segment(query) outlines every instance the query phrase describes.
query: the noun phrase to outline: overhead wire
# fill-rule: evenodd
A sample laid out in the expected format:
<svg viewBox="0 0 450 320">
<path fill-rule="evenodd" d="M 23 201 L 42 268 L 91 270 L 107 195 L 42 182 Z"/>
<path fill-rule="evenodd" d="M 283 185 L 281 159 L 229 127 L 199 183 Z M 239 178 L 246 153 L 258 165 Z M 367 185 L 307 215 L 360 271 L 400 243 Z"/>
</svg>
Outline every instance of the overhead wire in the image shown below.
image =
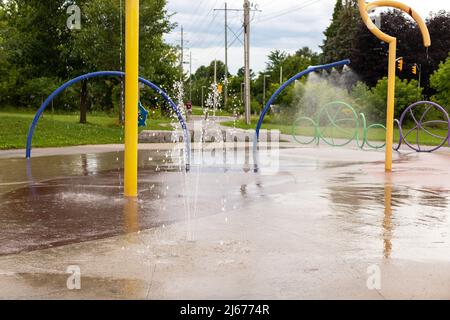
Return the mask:
<svg viewBox="0 0 450 320">
<path fill-rule="evenodd" d="M 287 15 L 291 14 L 295 12 L 322 1 L 323 0 L 306 0 L 300 4 L 278 11 L 273 14 L 266 17 L 263 17 L 255 22 L 256 23 L 264 22 L 268 21 Z"/>
<path fill-rule="evenodd" d="M 209 29 L 209 28 L 215 20 L 217 16 L 214 11 L 215 6 L 216 6 L 219 1 L 220 0 L 216 0 L 212 6 L 209 9 L 205 15 L 201 16 L 202 17 L 198 19 L 202 20 L 200 24 L 200 25 L 197 26 L 196 31 L 191 34 L 191 37 L 194 38 L 198 39 L 200 37 L 195 37 L 199 35 L 200 35 L 205 31 Z M 208 18 L 212 12 L 213 14 L 211 20 L 208 19 Z M 192 22 L 196 22 L 199 20 L 196 19 Z"/>
</svg>

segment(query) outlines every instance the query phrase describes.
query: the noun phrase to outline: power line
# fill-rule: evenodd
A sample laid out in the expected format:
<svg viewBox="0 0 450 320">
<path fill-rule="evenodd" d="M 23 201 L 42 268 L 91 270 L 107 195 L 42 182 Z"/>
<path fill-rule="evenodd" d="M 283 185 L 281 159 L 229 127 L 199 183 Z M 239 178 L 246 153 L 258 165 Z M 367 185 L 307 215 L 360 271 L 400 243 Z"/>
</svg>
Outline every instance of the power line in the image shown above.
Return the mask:
<svg viewBox="0 0 450 320">
<path fill-rule="evenodd" d="M 216 17 L 215 12 L 213 11 L 219 0 L 216 0 L 212 7 L 207 11 L 206 15 L 202 16 L 202 18 L 198 20 L 202 20 L 202 21 L 198 27 L 197 31 L 193 33 L 193 37 L 194 35 L 196 36 L 203 32 L 203 31 L 208 29 L 209 27 L 214 21 Z M 212 12 L 213 14 L 211 21 L 208 24 L 208 17 Z"/>
<path fill-rule="evenodd" d="M 242 32 L 238 35 L 230 28 L 228 26 L 228 29 L 232 32 L 235 37 L 233 41 L 236 42 L 234 41 L 239 40 L 241 42 L 242 46 L 243 44 L 242 40 L 239 39 L 240 35 L 242 35 L 243 29 L 243 27 L 241 27 Z"/>
<path fill-rule="evenodd" d="M 219 45 L 220 41 L 219 37 L 222 37 L 222 32 L 220 28 L 220 26 L 218 29 L 214 28 L 214 32 L 213 30 L 209 30 L 209 34 L 218 32 L 217 36 L 213 37 L 212 39 L 207 37 L 198 37 L 196 38 L 200 40 L 195 41 L 192 43 L 192 47 L 199 47 L 204 46 L 205 42 L 209 42 L 209 47 Z M 215 22 L 217 18 L 217 14 L 214 14 L 211 21 L 208 24 L 206 28 L 202 28 L 202 30 L 201 31 L 209 29 L 210 26 Z M 235 20 L 240 20 L 241 18 L 239 14 L 235 16 L 230 19 L 229 17 L 229 25 L 233 25 Z M 229 10 L 229 11 L 237 13 L 243 9 L 232 9 L 234 10 Z M 255 9 L 251 9 L 251 12 L 255 13 L 256 12 L 261 12 L 257 8 Z M 214 11 L 210 10 L 209 14 Z M 201 32 L 197 31 L 196 34 L 200 33 Z M 234 33 L 231 29 L 228 30 L 230 30 Z M 215 55 L 217 52 L 216 50 Z M 217 26 L 219 26 L 218 23 Z M 242 22 L 241 20 L 240 23 Z"/>
<path fill-rule="evenodd" d="M 312 1 L 314 0 L 305 0 L 301 2 L 287 8 L 286 8 L 276 11 L 273 12 L 266 17 L 261 20 L 267 20 L 270 18 L 281 15 L 287 12 L 290 12 L 299 8 Z"/>
<path fill-rule="evenodd" d="M 239 32 L 238 30 L 237 38 L 238 38 L 242 35 L 244 31 L 244 27 L 242 25 Z M 228 47 L 230 48 L 237 40 L 239 40 L 242 44 L 242 40 L 239 39 L 236 39 L 236 35 L 234 39 L 233 39 Z M 221 49 L 222 48 L 217 48 L 212 56 L 216 56 L 219 52 Z M 217 43 L 217 47 L 218 46 L 221 40 L 220 38 L 219 41 L 214 43 L 213 47 L 215 47 Z"/>
<path fill-rule="evenodd" d="M 214 47 L 219 41 L 215 40 L 222 36 L 222 32 L 219 24 L 217 24 L 214 29 L 214 32 L 211 31 L 213 30 L 209 30 L 210 32 L 208 33 L 214 33 L 218 32 L 218 35 L 212 39 L 208 39 L 207 37 L 203 37 L 193 44 L 193 46 L 198 47 L 200 47 L 206 42 L 214 43 Z M 233 25 L 237 19 L 240 19 L 240 16 L 235 16 L 228 19 L 229 21 L 229 25 Z M 216 11 L 213 18 L 208 25 L 207 29 L 216 21 L 218 14 L 217 16 Z M 231 11 L 234 12 L 238 12 L 236 11 Z"/>
<path fill-rule="evenodd" d="M 273 15 L 263 18 L 255 22 L 256 23 L 264 22 L 269 21 L 273 19 L 278 18 L 282 16 L 290 14 L 297 11 L 305 8 L 321 1 L 323 0 L 307 0 L 300 4 L 286 9 L 281 10 Z"/>
<path fill-rule="evenodd" d="M 244 28 L 242 27 L 240 31 L 239 30 L 238 34 L 235 34 L 235 36 L 234 40 L 232 40 L 229 46 L 229 48 L 233 46 L 236 41 L 242 42 L 241 43 L 243 46 L 243 43 L 241 39 L 240 38 L 240 37 L 243 33 L 244 32 Z"/>
<path fill-rule="evenodd" d="M 217 14 L 215 13 L 214 12 L 211 20 L 206 26 L 206 28 L 202 29 L 201 30 L 194 33 L 196 35 L 198 35 L 205 30 L 208 30 L 211 25 L 213 24 L 217 17 Z M 196 39 L 200 39 L 199 43 L 198 41 L 193 43 L 192 46 L 201 47 L 206 40 L 207 40 L 206 37 L 196 37 Z M 213 12 L 212 9 L 211 12 Z"/>
<path fill-rule="evenodd" d="M 194 17 L 195 17 L 198 11 L 205 0 L 200 0 L 202 1 L 199 1 L 192 14 Z"/>
<path fill-rule="evenodd" d="M 233 34 L 236 37 L 232 40 L 232 44 L 234 44 L 236 40 L 238 40 L 244 45 L 242 40 L 235 38 L 239 38 L 242 34 L 244 29 L 243 25 L 244 21 L 239 19 L 243 18 L 239 15 L 237 15 L 233 18 L 240 20 L 241 28 L 238 30 L 242 30 L 242 32 L 238 31 L 241 34 L 237 35 L 229 26 L 228 28 Z M 254 17 L 257 12 L 261 12 L 258 7 L 259 6 L 255 5 L 254 8 L 250 7 L 248 12 L 253 14 L 251 18 L 250 17 L 250 22 L 254 21 Z M 245 10 L 243 9 L 229 9 L 229 11 L 239 13 L 237 12 L 242 12 Z M 214 54 L 215 55 L 217 54 L 220 49 L 217 49 Z M 231 22 L 227 25 L 232 25 L 233 20 L 231 20 Z M 223 9 L 217 9 L 220 10 L 225 10 Z M 227 46 L 230 47 L 231 45 Z"/>
<path fill-rule="evenodd" d="M 316 3 L 320 2 L 322 0 L 307 0 L 302 3 L 286 9 L 282 10 L 279 11 L 274 14 L 256 21 L 257 23 L 262 22 L 269 21 L 273 19 L 288 15 L 297 11 L 305 8 Z"/>
<path fill-rule="evenodd" d="M 211 56 L 216 57 L 220 50 L 219 44 L 223 41 L 223 31 L 220 30 L 219 24 L 215 24 L 218 15 L 215 13 L 218 11 L 223 11 L 226 9 L 212 9 L 208 11 L 207 16 L 212 14 L 211 20 L 207 23 L 203 22 L 202 27 L 197 29 L 197 31 L 193 34 L 201 34 L 204 30 L 208 30 L 208 36 L 217 32 L 216 36 L 211 37 L 201 36 L 195 37 L 195 40 L 191 44 L 191 48 L 197 47 L 203 47 L 207 42 L 209 48 L 213 48 L 217 46 L 217 48 Z M 236 32 L 230 27 L 237 18 L 241 24 L 243 22 L 242 17 L 237 14 L 230 19 L 228 18 L 225 24 L 226 26 L 225 32 L 230 31 L 234 36 L 229 44 L 226 44 L 226 50 L 232 46 L 238 41 L 242 44 L 244 43 L 240 38 L 244 31 L 244 27 L 242 27 Z M 256 6 L 249 9 L 249 16 L 250 22 L 254 20 L 256 12 L 261 12 Z M 225 12 L 234 12 L 236 13 L 244 11 L 243 9 L 231 9 L 225 8 L 228 10 Z M 225 53 L 225 62 L 227 59 L 227 53 Z M 250 18 L 250 13 L 254 14 Z"/>
</svg>

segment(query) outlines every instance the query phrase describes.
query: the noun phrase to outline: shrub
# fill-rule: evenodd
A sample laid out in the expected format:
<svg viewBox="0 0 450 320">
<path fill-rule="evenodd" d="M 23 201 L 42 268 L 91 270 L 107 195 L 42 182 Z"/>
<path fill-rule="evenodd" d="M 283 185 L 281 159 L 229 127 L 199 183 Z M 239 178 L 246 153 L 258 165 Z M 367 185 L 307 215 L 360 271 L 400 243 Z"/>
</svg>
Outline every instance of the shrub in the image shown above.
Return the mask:
<svg viewBox="0 0 450 320">
<path fill-rule="evenodd" d="M 439 69 L 431 76 L 430 81 L 431 87 L 436 90 L 436 94 L 431 99 L 441 105 L 449 111 L 450 111 L 450 55 L 445 62 L 440 64 Z"/>
<path fill-rule="evenodd" d="M 358 82 L 353 88 L 351 94 L 357 104 L 361 106 L 361 110 L 366 114 L 366 117 L 374 121 L 382 121 L 386 118 L 387 104 L 387 94 L 388 80 L 386 76 L 385 78 L 379 80 L 376 86 L 370 89 L 363 82 Z M 395 118 L 399 118 L 403 112 L 409 105 L 422 99 L 422 88 L 419 88 L 417 80 L 402 80 L 397 77 L 396 82 L 395 109 Z"/>
</svg>

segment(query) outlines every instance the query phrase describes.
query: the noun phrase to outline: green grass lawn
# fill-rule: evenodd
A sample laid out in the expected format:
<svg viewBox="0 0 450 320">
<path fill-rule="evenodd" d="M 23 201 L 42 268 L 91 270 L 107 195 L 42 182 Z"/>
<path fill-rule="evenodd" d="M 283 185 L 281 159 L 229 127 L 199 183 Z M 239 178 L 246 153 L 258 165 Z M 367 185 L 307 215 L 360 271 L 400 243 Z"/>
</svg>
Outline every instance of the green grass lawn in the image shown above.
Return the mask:
<svg viewBox="0 0 450 320">
<path fill-rule="evenodd" d="M 119 125 L 116 117 L 104 114 L 88 115 L 88 124 L 79 124 L 77 114 L 58 114 L 44 113 L 37 126 L 33 141 L 33 147 L 55 147 L 94 144 L 123 143 L 123 128 Z M 35 114 L 20 112 L 0 112 L 0 150 L 25 148 L 28 130 Z M 154 119 L 150 117 L 145 128 L 139 130 L 172 130 L 171 119 Z M 326 137 L 349 138 L 354 135 L 354 130 L 339 131 L 328 128 L 320 128 Z M 263 129 L 279 130 L 284 134 L 292 135 L 292 125 L 285 125 L 273 123 L 269 121 L 263 125 Z M 376 128 L 368 131 L 368 141 L 385 141 L 385 130 Z M 253 118 L 251 125 L 247 126 L 242 120 L 222 123 L 227 126 L 245 129 L 252 129 L 256 128 L 257 119 Z M 420 136 L 421 144 L 428 145 L 437 145 L 441 141 L 422 132 Z M 295 135 L 304 136 L 310 136 L 314 135 L 314 129 L 310 127 L 298 127 Z M 447 135 L 447 130 L 433 130 L 433 133 L 443 136 Z M 416 134 L 414 133 L 407 139 L 412 142 L 416 140 Z M 395 132 L 395 141 L 399 140 L 399 133 L 398 128 Z"/>
<path fill-rule="evenodd" d="M 321 127 L 321 131 L 326 138 L 332 137 L 337 139 L 341 138 L 346 139 L 353 137 L 355 133 L 355 129 L 338 130 L 330 128 Z M 287 125 L 274 123 L 271 123 L 269 118 L 269 122 L 263 124 L 262 129 L 273 130 L 278 130 L 283 134 L 293 135 L 293 128 L 292 124 Z M 244 129 L 255 129 L 257 124 L 258 118 L 252 118 L 251 125 L 246 125 L 244 120 L 225 122 L 221 124 L 226 126 Z M 381 128 L 373 128 L 367 131 L 367 138 L 369 142 L 376 141 L 385 141 L 385 130 Z M 442 139 L 438 139 L 427 134 L 423 131 L 420 132 L 420 144 L 432 146 L 439 145 L 442 141 Z M 306 126 L 304 127 L 297 127 L 295 133 L 298 136 L 303 136 L 310 137 L 314 136 L 314 128 L 310 126 Z M 431 133 L 444 137 L 448 134 L 447 130 L 441 129 L 433 129 Z M 417 140 L 417 134 L 414 130 L 408 137 L 408 141 L 412 144 Z M 394 139 L 398 144 L 399 136 L 399 130 L 395 128 L 394 135 Z M 409 130 L 405 128 L 403 130 L 405 135 Z M 362 138 L 362 130 L 360 130 L 360 135 Z M 379 145 L 379 143 L 374 143 L 374 145 Z"/>
<path fill-rule="evenodd" d="M 79 124 L 79 115 L 75 114 L 71 115 L 67 115 L 44 113 L 37 126 L 33 140 L 33 147 L 55 147 L 94 144 L 102 144 L 123 143 L 123 130 L 116 117 L 105 115 L 87 115 L 88 124 Z M 19 112 L 0 112 L 0 150 L 25 148 L 28 130 L 32 121 L 34 114 Z M 146 128 L 142 128 L 139 130 L 172 130 L 171 119 L 151 119 L 150 115 Z"/>
</svg>

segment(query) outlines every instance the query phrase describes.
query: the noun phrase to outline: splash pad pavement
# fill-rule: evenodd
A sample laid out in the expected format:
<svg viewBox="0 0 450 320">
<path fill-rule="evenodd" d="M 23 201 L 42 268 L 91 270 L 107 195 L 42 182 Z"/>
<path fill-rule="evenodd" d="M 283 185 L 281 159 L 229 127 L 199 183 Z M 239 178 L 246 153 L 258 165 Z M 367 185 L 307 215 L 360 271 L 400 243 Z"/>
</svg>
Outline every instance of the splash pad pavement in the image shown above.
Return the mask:
<svg viewBox="0 0 450 320">
<path fill-rule="evenodd" d="M 121 175 L 122 157 L 118 146 L 103 147 L 105 152 L 94 152 L 100 147 L 82 147 L 83 150 L 60 149 L 62 156 L 49 156 L 50 151 L 38 150 L 32 162 L 32 181 L 13 172 L 25 172 L 26 161 L 9 156 L 0 160 L 2 181 L 0 187 L 1 210 L 0 298 L 6 298 L 185 299 L 249 299 L 360 298 L 364 299 L 431 298 L 449 299 L 450 295 L 450 175 L 448 168 L 450 154 L 446 149 L 434 154 L 406 152 L 395 154 L 395 171 L 387 176 L 383 169 L 384 153 L 380 151 L 363 152 L 355 148 L 307 147 L 300 148 L 294 144 L 280 143 L 279 170 L 269 174 L 255 173 L 251 165 L 229 166 L 205 166 L 194 163 L 189 174 L 166 161 L 170 146 L 140 147 L 140 200 L 131 204 L 122 199 Z M 69 290 L 68 283 L 73 266 L 81 275 L 80 290 Z M 251 157 L 251 148 L 241 147 L 238 151 Z"/>
</svg>

